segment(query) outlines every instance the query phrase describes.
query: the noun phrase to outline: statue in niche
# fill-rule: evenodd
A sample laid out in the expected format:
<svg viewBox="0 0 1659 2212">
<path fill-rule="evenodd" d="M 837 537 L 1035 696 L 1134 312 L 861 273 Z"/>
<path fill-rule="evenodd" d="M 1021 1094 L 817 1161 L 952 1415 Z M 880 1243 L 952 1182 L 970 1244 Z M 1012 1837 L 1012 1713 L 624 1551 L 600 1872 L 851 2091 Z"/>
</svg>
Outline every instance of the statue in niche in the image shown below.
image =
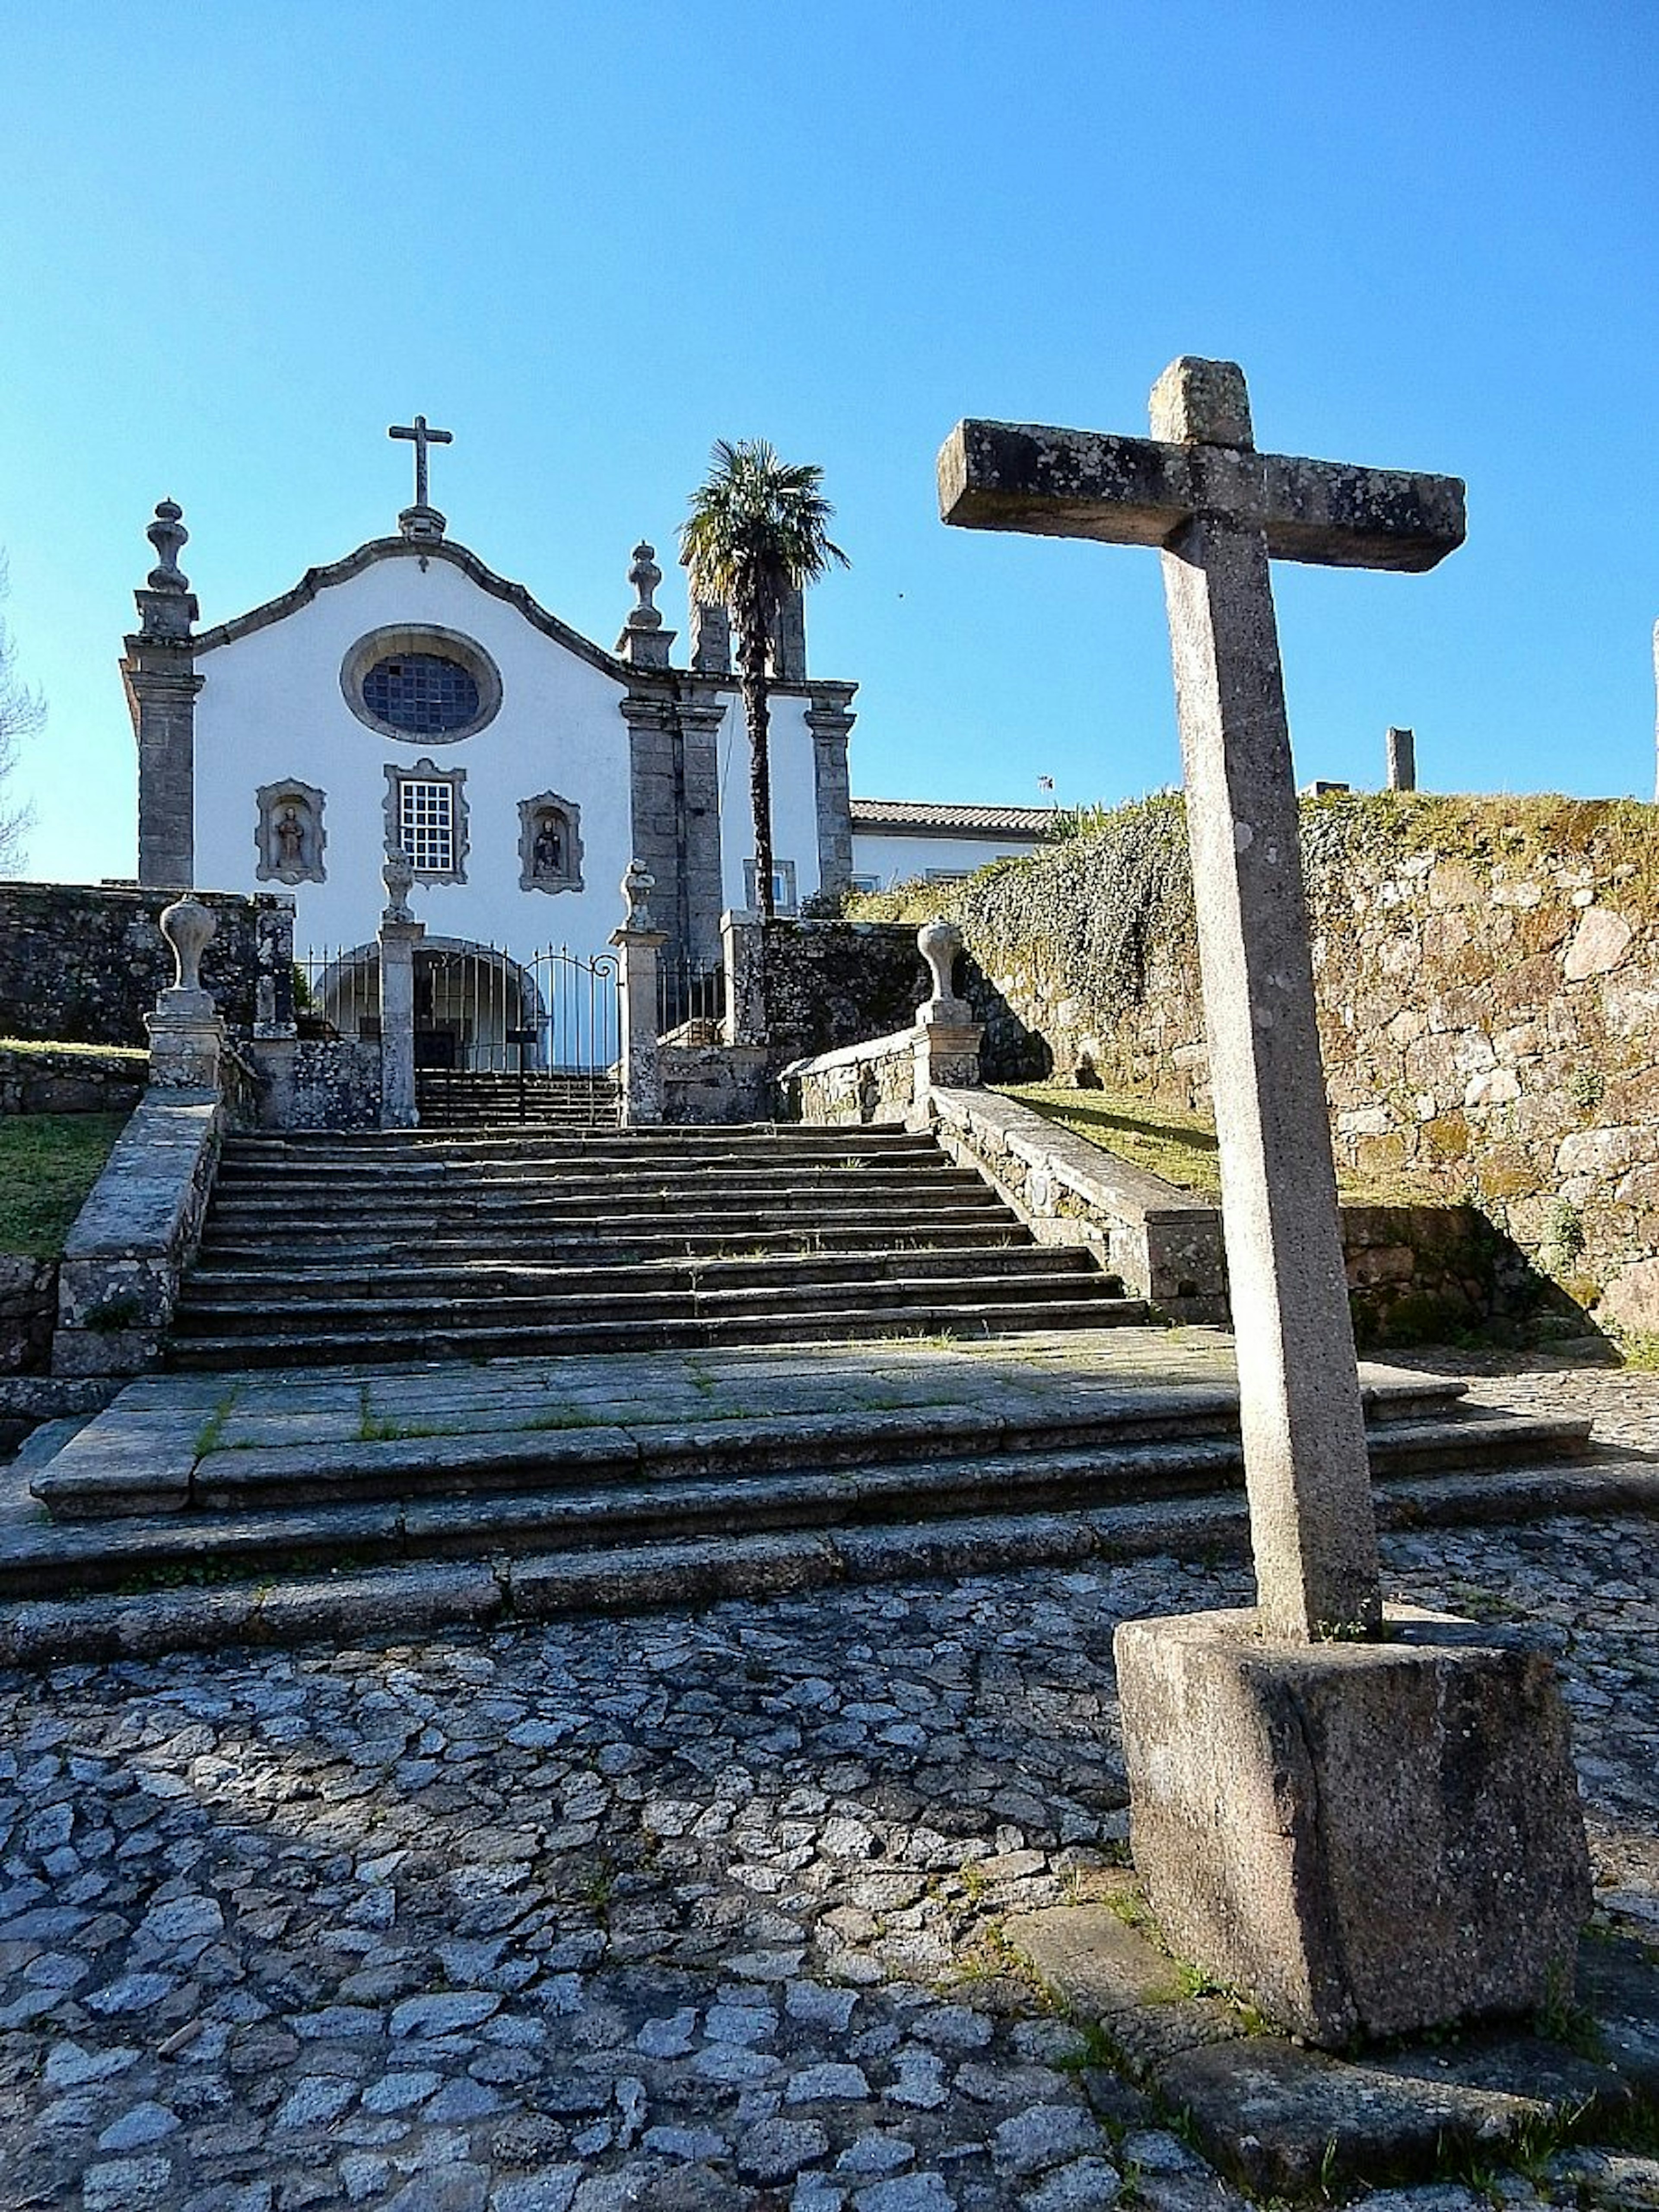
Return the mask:
<svg viewBox="0 0 1659 2212">
<path fill-rule="evenodd" d="M 323 851 L 325 837 L 322 819 L 324 793 L 313 787 L 292 781 L 262 787 L 257 794 L 258 817 L 257 841 L 259 860 L 257 878 L 291 885 L 307 881 L 324 882 Z"/>
<path fill-rule="evenodd" d="M 532 871 L 540 880 L 561 878 L 566 873 L 565 860 L 566 824 L 562 815 L 553 810 L 544 810 L 538 816 L 538 825 L 532 849 Z"/>
<path fill-rule="evenodd" d="M 579 810 L 574 804 L 551 791 L 520 802 L 520 851 L 521 890 L 555 892 L 581 890 L 582 848 L 579 832 Z"/>
</svg>

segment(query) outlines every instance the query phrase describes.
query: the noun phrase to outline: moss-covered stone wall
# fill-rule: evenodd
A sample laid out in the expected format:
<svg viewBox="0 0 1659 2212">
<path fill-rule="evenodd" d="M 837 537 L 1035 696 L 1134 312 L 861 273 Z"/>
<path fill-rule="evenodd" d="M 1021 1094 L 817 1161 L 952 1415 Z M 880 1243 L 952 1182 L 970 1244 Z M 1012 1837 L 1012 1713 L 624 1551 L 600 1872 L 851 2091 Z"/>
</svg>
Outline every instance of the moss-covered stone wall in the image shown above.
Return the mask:
<svg viewBox="0 0 1659 2212">
<path fill-rule="evenodd" d="M 132 887 L 9 882 L 0 884 L 0 1036 L 105 1045 L 144 1046 L 143 1015 L 153 1009 L 158 992 L 173 980 L 174 961 L 157 927 L 159 915 L 178 893 Z M 284 896 L 198 891 L 191 895 L 213 909 L 217 926 L 202 961 L 202 979 L 232 1030 L 250 1030 L 256 1017 L 263 921 L 286 915 L 290 903 Z"/>
<path fill-rule="evenodd" d="M 1340 1163 L 1448 1200 L 1470 1201 L 1583 1305 L 1626 1328 L 1659 1333 L 1659 810 L 1635 801 L 1337 794 L 1304 803 L 1303 836 L 1334 1137 Z M 988 1073 L 995 1080 L 1096 1070 L 1105 1083 L 1204 1105 L 1208 1081 L 1182 800 L 1167 795 L 1099 815 L 1056 847 L 965 879 L 856 902 L 855 913 L 916 921 L 943 908 L 962 927 L 969 955 L 965 990 L 988 1028 Z"/>
</svg>

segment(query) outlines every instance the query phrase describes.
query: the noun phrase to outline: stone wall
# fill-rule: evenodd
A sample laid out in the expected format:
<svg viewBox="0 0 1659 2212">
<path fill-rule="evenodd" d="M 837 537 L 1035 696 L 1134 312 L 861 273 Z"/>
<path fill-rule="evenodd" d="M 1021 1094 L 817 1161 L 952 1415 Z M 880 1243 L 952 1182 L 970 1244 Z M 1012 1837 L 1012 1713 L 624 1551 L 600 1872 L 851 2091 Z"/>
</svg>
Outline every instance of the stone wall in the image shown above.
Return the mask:
<svg viewBox="0 0 1659 2212">
<path fill-rule="evenodd" d="M 157 1363 L 185 1269 L 193 1256 L 210 1197 L 228 1117 L 224 1108 L 211 1093 L 152 1091 L 136 1109 L 67 1237 L 58 1272 L 58 1302 L 52 1358 L 54 1374 L 73 1377 L 139 1373 Z"/>
<path fill-rule="evenodd" d="M 19 1255 L 0 1255 L 0 1374 L 43 1374 L 49 1370 L 58 1293 L 58 1262 Z M 3 1452 L 13 1439 L 0 1425 L 0 1452 Z"/>
<path fill-rule="evenodd" d="M 118 1053 L 21 1051 L 0 1048 L 0 1115 L 131 1111 L 143 1093 L 148 1061 Z"/>
<path fill-rule="evenodd" d="M 173 981 L 173 961 L 158 930 L 157 917 L 177 894 L 137 888 L 0 882 L 0 1035 L 94 1044 L 141 1046 L 146 1042 L 142 1017 L 154 1008 L 158 992 Z M 203 960 L 202 978 L 233 1030 L 248 1031 L 258 1016 L 282 1018 L 281 1007 L 258 1006 L 263 949 L 268 995 L 290 988 L 286 973 L 274 976 L 269 956 L 293 909 L 286 896 L 198 892 L 191 894 L 214 911 L 219 925 Z"/>
<path fill-rule="evenodd" d="M 903 1125 L 915 1109 L 917 1082 L 915 1030 L 907 1030 L 866 1042 L 842 1047 L 790 1068 L 783 1078 L 786 1091 L 800 1120 L 808 1124 Z"/>
<path fill-rule="evenodd" d="M 915 926 L 837 921 L 792 920 L 775 922 L 765 930 L 763 955 L 767 1039 L 779 1064 L 807 1054 L 826 1052 L 910 1026 L 918 1006 L 930 995 L 931 984 L 915 942 Z"/>
<path fill-rule="evenodd" d="M 1521 1253 L 1509 1272 L 1516 1297 L 1524 1294 L 1528 1260 L 1578 1305 L 1626 1329 L 1659 1333 L 1659 813 L 1644 804 L 1379 794 L 1304 801 L 1303 823 L 1321 1024 L 1339 1164 L 1401 1184 L 1403 1194 L 1470 1206 Z M 1036 856 L 857 908 L 917 921 L 943 907 L 962 929 L 969 955 L 961 988 L 987 1026 L 986 1066 L 990 1081 L 1095 1072 L 1108 1085 L 1206 1105 L 1207 1073 L 1182 811 L 1179 798 L 1164 797 L 1097 817 L 1081 835 Z"/>
<path fill-rule="evenodd" d="M 251 1111 L 237 1117 L 239 1125 L 288 1130 L 362 1130 L 380 1127 L 382 1091 L 381 1047 L 378 1041 L 256 1036 L 246 1048 L 252 1078 Z"/>
</svg>

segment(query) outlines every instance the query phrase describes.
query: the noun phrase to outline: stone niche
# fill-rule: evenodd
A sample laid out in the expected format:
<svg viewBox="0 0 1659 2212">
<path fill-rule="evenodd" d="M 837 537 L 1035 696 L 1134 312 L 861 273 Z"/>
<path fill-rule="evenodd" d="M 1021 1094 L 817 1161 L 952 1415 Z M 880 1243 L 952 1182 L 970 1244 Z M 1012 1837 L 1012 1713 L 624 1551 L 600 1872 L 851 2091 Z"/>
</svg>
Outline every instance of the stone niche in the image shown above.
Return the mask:
<svg viewBox="0 0 1659 2212">
<path fill-rule="evenodd" d="M 550 790 L 520 802 L 520 831 L 519 846 L 520 890 L 550 893 L 583 890 L 580 810 L 575 803 Z"/>
<path fill-rule="evenodd" d="M 262 882 L 276 881 L 288 885 L 326 880 L 324 857 L 326 834 L 324 825 L 324 792 L 299 780 L 289 779 L 259 787 L 256 794 L 258 817 L 256 840 L 258 859 L 256 878 Z"/>
</svg>

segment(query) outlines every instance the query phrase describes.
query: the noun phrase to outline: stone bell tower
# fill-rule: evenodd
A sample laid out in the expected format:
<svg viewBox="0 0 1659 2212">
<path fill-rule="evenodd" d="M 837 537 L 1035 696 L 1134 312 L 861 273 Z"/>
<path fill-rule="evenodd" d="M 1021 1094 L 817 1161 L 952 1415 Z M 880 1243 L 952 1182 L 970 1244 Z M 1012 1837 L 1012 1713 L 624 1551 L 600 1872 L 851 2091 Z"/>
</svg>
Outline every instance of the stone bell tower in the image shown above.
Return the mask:
<svg viewBox="0 0 1659 2212">
<path fill-rule="evenodd" d="M 138 880 L 142 885 L 182 889 L 193 884 L 194 702 L 204 679 L 195 672 L 191 626 L 198 617 L 198 602 L 178 564 L 178 553 L 188 538 L 179 504 L 166 498 L 157 505 L 148 532 L 159 560 L 135 598 L 140 620 L 137 633 L 126 637 L 121 670 L 138 749 Z"/>
</svg>

